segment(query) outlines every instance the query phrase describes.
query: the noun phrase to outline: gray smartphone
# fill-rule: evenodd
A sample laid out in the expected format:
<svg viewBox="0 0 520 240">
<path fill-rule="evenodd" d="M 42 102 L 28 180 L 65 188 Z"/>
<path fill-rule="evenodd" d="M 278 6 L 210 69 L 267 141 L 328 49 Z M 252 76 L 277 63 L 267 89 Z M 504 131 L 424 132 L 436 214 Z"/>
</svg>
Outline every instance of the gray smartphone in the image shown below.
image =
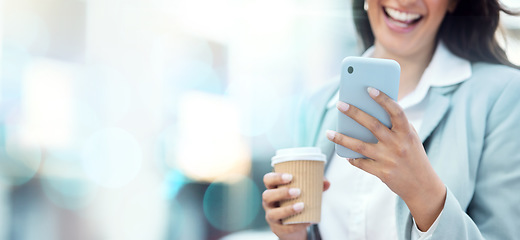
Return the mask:
<svg viewBox="0 0 520 240">
<path fill-rule="evenodd" d="M 373 87 L 383 92 L 396 101 L 398 95 L 400 72 L 400 66 L 395 60 L 359 57 L 347 57 L 342 61 L 339 100 L 355 106 L 374 117 L 390 128 L 391 124 L 388 113 L 377 103 L 370 97 L 367 91 L 367 87 Z M 370 143 L 377 143 L 377 139 L 369 130 L 341 112 L 338 112 L 337 132 Z M 339 156 L 347 158 L 366 158 L 365 156 L 343 146 L 336 144 L 336 151 Z"/>
</svg>

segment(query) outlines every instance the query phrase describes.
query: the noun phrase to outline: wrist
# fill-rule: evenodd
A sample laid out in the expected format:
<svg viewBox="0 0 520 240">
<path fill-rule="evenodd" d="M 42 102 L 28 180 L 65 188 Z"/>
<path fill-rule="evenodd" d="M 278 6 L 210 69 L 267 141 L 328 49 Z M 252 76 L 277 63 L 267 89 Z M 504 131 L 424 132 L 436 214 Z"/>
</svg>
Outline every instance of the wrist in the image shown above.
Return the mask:
<svg viewBox="0 0 520 240">
<path fill-rule="evenodd" d="M 437 180 L 432 182 L 424 187 L 418 192 L 410 196 L 406 199 L 403 198 L 410 211 L 416 222 L 417 226 L 421 231 L 426 232 L 431 226 L 437 218 L 442 211 L 445 202 L 446 196 L 447 191 L 445 186 L 438 177 Z"/>
</svg>

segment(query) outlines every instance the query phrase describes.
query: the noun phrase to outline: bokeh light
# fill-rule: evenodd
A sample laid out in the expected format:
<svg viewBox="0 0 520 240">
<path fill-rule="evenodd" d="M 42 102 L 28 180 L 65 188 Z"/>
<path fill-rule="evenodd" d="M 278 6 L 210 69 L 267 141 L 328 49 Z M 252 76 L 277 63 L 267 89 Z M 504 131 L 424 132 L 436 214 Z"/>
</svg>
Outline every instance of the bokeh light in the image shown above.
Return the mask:
<svg viewBox="0 0 520 240">
<path fill-rule="evenodd" d="M 9 41 L 15 42 L 30 50 L 31 53 L 39 55 L 44 55 L 49 49 L 50 37 L 49 32 L 45 23 L 37 13 L 28 9 L 24 9 L 21 11 L 15 11 L 7 12 L 5 19 L 6 22 L 14 22 L 18 24 L 6 24 L 3 30 L 3 37 Z"/>
<path fill-rule="evenodd" d="M 72 142 L 78 142 L 83 140 L 88 137 L 95 131 L 103 127 L 103 122 L 99 112 L 95 110 L 91 103 L 82 100 L 75 103 L 74 106 L 73 113 L 75 117 L 74 127 L 74 134 L 75 138 Z"/>
<path fill-rule="evenodd" d="M 240 128 L 241 134 L 251 137 L 265 134 L 275 123 L 281 110 L 279 94 L 274 86 L 277 83 L 272 83 L 270 79 L 261 79 L 252 77 L 239 82 L 233 82 L 228 86 L 227 94 L 235 103 L 238 107 L 240 115 Z"/>
<path fill-rule="evenodd" d="M 41 179 L 42 183 L 43 190 L 48 199 L 49 199 L 55 204 L 60 207 L 72 210 L 77 210 L 82 208 L 89 204 L 92 200 L 94 196 L 95 190 L 95 186 L 87 180 L 79 178 L 63 178 L 65 177 L 53 178 L 50 177 L 48 178 Z"/>
<path fill-rule="evenodd" d="M 162 36 L 160 43 L 160 48 L 163 49 L 163 54 L 162 58 L 172 65 L 167 65 L 167 67 L 176 67 L 176 63 L 179 61 L 190 60 L 197 60 L 202 62 L 211 66 L 214 64 L 214 54 L 212 50 L 208 41 L 202 38 L 197 37 L 177 36 Z M 169 62 L 173 60 L 175 62 Z"/>
<path fill-rule="evenodd" d="M 27 68 L 23 85 L 23 111 L 25 124 L 28 128 L 26 132 L 28 135 L 24 136 L 24 140 L 30 144 L 35 145 L 42 144 L 49 147 L 64 146 L 71 140 L 73 117 L 72 113 L 73 105 L 73 93 L 72 83 L 74 80 L 74 74 L 71 70 L 71 67 L 61 62 L 44 59 L 39 59 L 33 61 Z"/>
<path fill-rule="evenodd" d="M 79 149 L 75 148 L 69 148 L 71 149 L 57 150 L 50 150 L 40 171 L 42 176 L 40 179 L 43 191 L 47 198 L 52 201 L 56 205 L 66 209 L 76 210 L 81 209 L 91 203 L 97 192 L 98 186 L 89 180 L 86 176 L 81 167 L 81 158 Z"/>
<path fill-rule="evenodd" d="M 179 0 L 177 1 L 164 1 L 164 9 L 172 15 L 174 16 L 176 24 L 183 30 L 212 39 L 224 42 L 229 41 L 231 35 L 236 33 L 237 25 L 241 23 L 237 18 L 243 11 L 242 5 L 248 1 L 226 0 Z"/>
<path fill-rule="evenodd" d="M 223 91 L 223 80 L 213 67 L 215 56 L 207 40 L 197 37 L 190 37 L 179 34 L 166 34 L 159 37 L 153 41 L 152 45 L 151 58 L 153 66 L 152 81 L 156 84 L 151 84 L 148 82 L 139 88 L 144 95 L 148 95 L 143 101 L 147 102 L 155 100 L 159 110 L 166 111 L 166 117 L 177 115 L 177 109 L 180 96 L 187 91 L 201 91 L 218 94 Z"/>
<path fill-rule="evenodd" d="M 178 153 L 177 151 L 178 143 L 180 140 L 178 134 L 179 130 L 177 124 L 172 124 L 163 130 L 158 137 L 156 145 L 156 153 L 157 165 L 163 167 L 161 166 L 166 166 L 173 169 L 174 173 L 177 173 L 177 169 L 176 158 Z"/>
<path fill-rule="evenodd" d="M 248 14 L 248 17 L 244 17 L 247 21 L 246 28 L 243 29 L 248 31 L 248 33 L 258 36 L 286 34 L 294 22 L 294 19 L 300 11 L 296 0 L 253 0 L 248 2 L 248 4 L 242 14 Z"/>
<path fill-rule="evenodd" d="M 183 210 L 183 207 L 176 200 L 172 200 L 170 203 L 169 215 L 171 220 L 168 224 L 167 237 L 167 239 L 181 239 L 182 228 L 183 229 L 184 229 L 186 222 L 184 219 L 185 214 Z"/>
<path fill-rule="evenodd" d="M 213 227 L 226 231 L 235 231 L 243 229 L 253 222 L 261 207 L 261 199 L 260 190 L 250 178 L 242 176 L 233 175 L 222 181 L 214 182 L 209 186 L 204 195 L 203 206 L 205 216 Z"/>
<path fill-rule="evenodd" d="M 103 65 L 92 65 L 85 68 L 86 73 L 85 73 L 83 78 L 79 79 L 76 85 L 76 90 L 78 94 L 77 99 L 85 106 L 90 106 L 102 122 L 108 124 L 113 124 L 125 119 L 134 101 L 134 87 L 128 82 L 129 78 L 119 71 L 117 69 Z"/>
<path fill-rule="evenodd" d="M 281 110 L 279 116 L 276 123 L 272 128 L 268 130 L 266 135 L 273 148 L 274 149 L 278 149 L 292 147 L 296 146 L 297 142 L 297 124 L 298 115 L 300 104 L 301 96 L 296 94 L 282 98 L 280 101 L 280 106 Z"/>
<path fill-rule="evenodd" d="M 187 176 L 195 180 L 210 182 L 217 178 L 231 174 L 248 174 L 251 166 L 251 155 L 249 147 L 247 143 L 240 133 L 238 111 L 235 105 L 230 101 L 221 96 L 197 92 L 188 92 L 181 99 L 179 111 L 178 135 L 179 139 L 177 148 L 176 165 Z"/>
<path fill-rule="evenodd" d="M 5 125 L 0 125 L 0 180 L 4 180 L 7 184 L 20 185 L 25 183 L 34 177 L 40 167 L 42 154 L 39 146 L 34 145 L 28 146 L 22 139 L 23 132 L 27 130 L 23 126 L 7 124 Z"/>
<path fill-rule="evenodd" d="M 121 187 L 129 183 L 137 175 L 141 168 L 142 156 L 141 146 L 133 136 L 125 130 L 118 128 L 105 128 L 93 134 L 86 142 L 82 150 L 81 157 L 82 166 L 89 179 L 94 182 L 104 187 L 113 188 Z"/>
<path fill-rule="evenodd" d="M 185 91 L 194 90 L 217 94 L 222 93 L 224 88 L 221 80 L 211 65 L 203 61 L 197 60 L 184 59 L 184 60 L 169 68 L 167 73 L 166 80 L 171 80 L 167 83 L 174 84 L 174 88 Z"/>
<path fill-rule="evenodd" d="M 1 77 L 0 98 L 4 100 L 20 100 L 21 94 L 21 86 L 24 73 L 26 66 L 31 60 L 31 56 L 27 49 L 20 44 L 15 42 L 9 41 L 2 41 L 0 46 L 1 48 L 1 60 L 2 68 L 0 69 Z"/>
<path fill-rule="evenodd" d="M 163 188 L 163 182 L 155 175 L 142 173 L 138 178 L 132 188 L 127 190 L 119 189 L 121 192 L 116 196 L 112 196 L 112 198 L 107 198 L 114 193 L 105 191 L 105 196 L 100 197 L 110 201 L 110 207 L 98 209 L 104 218 L 102 223 L 110 230 L 104 239 L 120 239 L 131 240 L 154 239 L 164 239 L 165 231 L 161 231 L 167 224 L 170 202 L 164 201 Z"/>
<path fill-rule="evenodd" d="M 182 173 L 178 170 L 174 169 L 167 174 L 166 179 L 166 193 L 167 199 L 169 199 L 173 200 L 176 196 L 179 191 L 188 181 Z"/>
</svg>

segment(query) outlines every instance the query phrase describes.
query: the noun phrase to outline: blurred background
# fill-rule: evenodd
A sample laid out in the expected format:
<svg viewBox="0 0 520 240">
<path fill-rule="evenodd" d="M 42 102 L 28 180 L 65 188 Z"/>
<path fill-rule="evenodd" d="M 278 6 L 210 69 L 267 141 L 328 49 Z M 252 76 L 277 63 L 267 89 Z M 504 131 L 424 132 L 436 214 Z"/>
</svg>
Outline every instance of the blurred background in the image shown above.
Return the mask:
<svg viewBox="0 0 520 240">
<path fill-rule="evenodd" d="M 294 127 L 296 107 L 304 94 L 321 86 L 337 75 L 341 60 L 346 56 L 360 54 L 352 20 L 349 0 L 18 0 L 0 0 L 0 239 L 18 240 L 93 239 L 186 239 L 193 240 L 216 239 L 277 239 L 267 229 L 261 204 L 262 176 L 271 170 L 270 159 L 276 149 L 293 146 L 295 140 Z M 520 64 L 520 18 L 504 18 L 504 26 L 510 34 L 504 43 L 512 62 Z M 518 0 L 502 1 L 507 6 L 520 8 Z"/>
</svg>

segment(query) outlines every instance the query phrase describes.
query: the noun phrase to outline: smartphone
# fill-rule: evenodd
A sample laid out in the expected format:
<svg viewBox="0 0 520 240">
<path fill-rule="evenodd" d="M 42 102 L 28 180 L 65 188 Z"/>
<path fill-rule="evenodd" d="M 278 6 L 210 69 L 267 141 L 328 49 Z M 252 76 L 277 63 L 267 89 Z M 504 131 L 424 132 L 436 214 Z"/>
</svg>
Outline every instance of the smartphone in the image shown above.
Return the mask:
<svg viewBox="0 0 520 240">
<path fill-rule="evenodd" d="M 357 107 L 363 111 L 376 118 L 387 127 L 391 128 L 391 122 L 388 113 L 377 103 L 370 97 L 367 91 L 367 87 L 373 87 L 388 95 L 392 99 L 396 100 L 398 95 L 400 72 L 400 66 L 395 60 L 360 57 L 346 57 L 342 62 L 339 96 L 339 100 Z M 370 143 L 377 143 L 377 139 L 369 130 L 358 123 L 338 110 L 337 132 Z M 366 158 L 365 156 L 343 146 L 336 144 L 336 151 L 339 156 L 347 158 Z"/>
</svg>

